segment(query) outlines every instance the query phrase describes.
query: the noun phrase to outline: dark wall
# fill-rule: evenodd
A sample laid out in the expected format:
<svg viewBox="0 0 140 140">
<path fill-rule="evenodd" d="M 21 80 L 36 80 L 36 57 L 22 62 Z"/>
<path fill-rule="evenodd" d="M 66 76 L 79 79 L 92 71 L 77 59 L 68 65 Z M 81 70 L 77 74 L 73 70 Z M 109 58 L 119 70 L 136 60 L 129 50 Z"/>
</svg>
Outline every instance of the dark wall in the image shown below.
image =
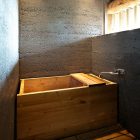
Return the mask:
<svg viewBox="0 0 140 140">
<path fill-rule="evenodd" d="M 115 81 L 119 83 L 119 118 L 121 123 L 129 129 L 133 133 L 140 137 L 140 29 L 137 30 L 129 31 L 113 34 L 93 38 L 92 47 L 92 72 L 96 74 L 99 74 L 99 72 L 104 71 L 114 71 L 114 68 L 122 68 L 126 70 L 126 73 L 124 77 L 112 76 L 106 76 L 104 74 L 104 77 Z"/>
<path fill-rule="evenodd" d="M 102 0 L 42 0 L 20 0 L 20 74 L 21 78 L 32 77 L 46 76 L 55 75 L 61 75 L 76 72 L 91 72 L 91 38 L 88 37 L 102 34 L 103 26 L 103 5 Z"/>
<path fill-rule="evenodd" d="M 18 1 L 16 0 L 0 0 L 0 140 L 14 140 L 14 133 L 15 121 L 14 123 L 15 117 L 15 100 L 18 83 L 19 72 L 18 69 L 18 58 L 19 60 L 18 51 Z"/>
</svg>

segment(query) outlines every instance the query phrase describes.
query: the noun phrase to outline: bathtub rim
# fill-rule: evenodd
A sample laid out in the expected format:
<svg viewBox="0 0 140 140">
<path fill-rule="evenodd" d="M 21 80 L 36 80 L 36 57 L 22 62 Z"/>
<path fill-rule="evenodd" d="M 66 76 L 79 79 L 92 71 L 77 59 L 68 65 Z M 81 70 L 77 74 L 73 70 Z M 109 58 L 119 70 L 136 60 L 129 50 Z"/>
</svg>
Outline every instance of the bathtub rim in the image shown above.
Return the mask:
<svg viewBox="0 0 140 140">
<path fill-rule="evenodd" d="M 16 95 L 19 96 L 23 96 L 35 94 L 48 93 L 50 93 L 60 91 L 66 91 L 70 90 L 79 89 L 90 88 L 90 86 L 84 83 L 83 82 L 83 86 L 80 86 L 68 88 L 59 89 L 49 90 L 40 91 L 34 92 L 24 93 L 24 83 L 26 80 L 43 79 L 57 78 L 68 77 L 72 77 L 72 74 L 68 74 L 70 75 L 55 76 L 43 77 L 34 78 L 30 78 L 20 79 L 20 89 L 19 94 Z M 103 78 L 101 78 L 91 73 L 88 73 L 90 74 L 86 74 L 92 77 L 102 81 L 106 83 L 103 85 L 102 84 L 98 85 L 94 85 L 93 87 L 101 86 L 116 85 L 118 84 L 116 83 L 111 81 Z M 73 77 L 74 79 L 82 83 L 82 82 L 77 79 L 78 78 Z"/>
</svg>

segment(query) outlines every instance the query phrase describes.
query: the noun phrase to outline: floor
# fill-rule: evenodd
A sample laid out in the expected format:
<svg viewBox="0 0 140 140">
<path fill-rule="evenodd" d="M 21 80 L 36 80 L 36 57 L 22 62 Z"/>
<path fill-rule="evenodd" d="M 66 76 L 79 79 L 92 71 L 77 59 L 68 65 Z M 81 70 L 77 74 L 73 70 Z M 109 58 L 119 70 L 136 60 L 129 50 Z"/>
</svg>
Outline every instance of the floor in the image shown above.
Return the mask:
<svg viewBox="0 0 140 140">
<path fill-rule="evenodd" d="M 96 130 L 85 133 L 70 137 L 62 139 L 60 140 L 136 140 L 136 138 L 130 133 L 126 130 L 121 128 L 120 126 L 113 126 L 108 128 L 97 130 L 98 131 L 94 131 Z"/>
<path fill-rule="evenodd" d="M 130 133 L 126 130 L 121 131 L 117 132 L 101 137 L 99 138 L 94 139 L 97 140 L 135 140 L 135 137 Z"/>
</svg>

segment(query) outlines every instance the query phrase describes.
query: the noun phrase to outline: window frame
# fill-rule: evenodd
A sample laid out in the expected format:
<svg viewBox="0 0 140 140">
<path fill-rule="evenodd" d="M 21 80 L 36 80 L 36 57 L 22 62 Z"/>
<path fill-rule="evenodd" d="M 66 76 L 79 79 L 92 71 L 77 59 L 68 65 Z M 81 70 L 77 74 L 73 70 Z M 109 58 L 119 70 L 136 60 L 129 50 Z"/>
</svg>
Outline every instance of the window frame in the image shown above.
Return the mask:
<svg viewBox="0 0 140 140">
<path fill-rule="evenodd" d="M 107 34 L 119 32 L 130 30 L 136 29 L 140 28 L 140 0 L 135 0 L 132 2 L 131 0 L 131 2 L 120 5 L 117 6 L 112 8 L 108 3 L 108 6 L 106 6 L 105 13 L 105 34 Z M 132 17 L 134 18 L 132 21 Z"/>
</svg>

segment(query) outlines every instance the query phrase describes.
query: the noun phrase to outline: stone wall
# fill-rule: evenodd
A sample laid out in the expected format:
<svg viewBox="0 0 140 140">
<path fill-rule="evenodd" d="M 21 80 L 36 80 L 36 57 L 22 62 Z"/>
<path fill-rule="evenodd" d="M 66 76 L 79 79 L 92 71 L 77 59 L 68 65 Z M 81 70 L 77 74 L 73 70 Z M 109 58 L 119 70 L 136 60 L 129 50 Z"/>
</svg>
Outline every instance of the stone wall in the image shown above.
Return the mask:
<svg viewBox="0 0 140 140">
<path fill-rule="evenodd" d="M 29 0 L 31 1 L 24 0 L 20 0 L 20 78 L 34 77 L 47 76 L 58 75 L 62 75 L 77 72 L 91 72 L 91 36 L 101 35 L 103 30 L 103 1 L 95 0 Z"/>
<path fill-rule="evenodd" d="M 19 77 L 19 72 L 18 61 L 19 59 L 18 48 L 18 2 L 17 0 L 0 0 L 0 140 L 15 140 L 15 135 L 14 137 L 15 131 L 15 102 L 18 85 Z"/>
<path fill-rule="evenodd" d="M 125 76 L 120 77 L 116 76 L 104 75 L 105 78 L 115 81 L 119 83 L 119 122 L 121 123 L 133 133 L 137 136 L 140 137 L 140 106 L 140 93 L 139 95 L 140 87 L 140 35 L 140 29 L 135 30 L 123 32 L 119 33 L 111 34 L 93 38 L 92 43 L 92 72 L 98 75 L 100 72 L 105 71 L 113 71 L 117 68 L 121 68 L 125 69 L 126 73 Z"/>
</svg>

